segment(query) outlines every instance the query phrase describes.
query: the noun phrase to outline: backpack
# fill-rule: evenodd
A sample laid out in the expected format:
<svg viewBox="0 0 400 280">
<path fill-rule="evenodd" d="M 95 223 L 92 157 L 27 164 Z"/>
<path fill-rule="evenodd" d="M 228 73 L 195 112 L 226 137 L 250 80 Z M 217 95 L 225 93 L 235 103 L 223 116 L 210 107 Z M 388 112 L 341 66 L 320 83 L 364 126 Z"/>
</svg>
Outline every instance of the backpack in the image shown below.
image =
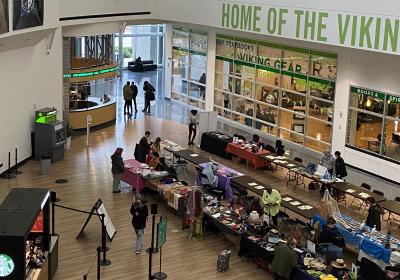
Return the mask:
<svg viewBox="0 0 400 280">
<path fill-rule="evenodd" d="M 154 91 L 150 91 L 149 94 L 149 99 L 150 101 L 154 101 L 155 100 L 155 96 Z"/>
</svg>

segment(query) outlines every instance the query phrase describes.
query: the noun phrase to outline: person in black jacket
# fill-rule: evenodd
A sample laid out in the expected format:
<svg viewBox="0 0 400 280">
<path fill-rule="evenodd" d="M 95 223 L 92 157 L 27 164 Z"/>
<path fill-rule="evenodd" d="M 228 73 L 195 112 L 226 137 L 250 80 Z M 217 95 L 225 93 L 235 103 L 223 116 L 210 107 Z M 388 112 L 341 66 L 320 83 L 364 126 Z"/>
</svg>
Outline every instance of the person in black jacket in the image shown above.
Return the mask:
<svg viewBox="0 0 400 280">
<path fill-rule="evenodd" d="M 113 193 L 117 193 L 121 192 L 120 187 L 120 182 L 122 175 L 124 171 L 124 164 L 122 156 L 123 149 L 121 148 L 117 148 L 114 153 L 111 157 L 112 163 L 112 169 L 111 171 L 113 175 Z"/>
<path fill-rule="evenodd" d="M 147 81 L 145 81 L 143 87 L 144 92 L 145 96 L 145 106 L 142 112 L 149 114 L 151 113 L 150 108 L 150 101 L 151 101 L 155 99 L 154 96 L 155 88 Z"/>
<path fill-rule="evenodd" d="M 335 171 L 336 177 L 337 177 L 342 179 L 347 176 L 347 172 L 344 160 L 343 159 L 341 156 L 341 153 L 338 151 L 337 150 L 334 154 L 336 158 L 335 165 Z"/>
<path fill-rule="evenodd" d="M 130 89 L 131 88 L 133 95 L 133 100 L 132 98 L 134 105 L 135 109 L 135 113 L 137 113 L 138 112 L 137 107 L 136 98 L 138 93 L 138 89 L 136 85 L 135 85 L 133 81 L 131 83 Z"/>
<path fill-rule="evenodd" d="M 145 153 L 146 158 L 147 156 L 150 152 L 151 147 L 152 143 L 151 141 L 149 142 L 148 140 L 151 134 L 151 132 L 150 131 L 146 131 L 144 136 L 140 139 L 139 144 L 143 149 Z"/>
<path fill-rule="evenodd" d="M 136 254 L 140 254 L 141 251 L 143 246 L 143 238 L 144 230 L 146 226 L 146 223 L 148 215 L 148 209 L 142 197 L 138 194 L 137 194 L 135 198 L 135 200 L 131 207 L 130 212 L 132 216 L 132 225 L 135 231 L 137 239 L 136 240 Z"/>
<path fill-rule="evenodd" d="M 285 154 L 285 150 L 284 145 L 283 145 L 281 140 L 276 140 L 275 152 L 277 154 L 275 155 L 282 156 Z"/>
<path fill-rule="evenodd" d="M 340 257 L 342 256 L 343 252 L 343 247 L 345 246 L 343 237 L 335 225 L 336 222 L 334 218 L 330 217 L 328 217 L 327 222 L 326 224 L 322 226 L 322 230 L 320 234 L 319 241 L 320 245 L 322 243 L 328 243 L 327 246 L 322 247 L 322 251 L 334 253 L 336 255 L 335 258 Z"/>
<path fill-rule="evenodd" d="M 374 225 L 379 232 L 381 229 L 381 217 L 384 213 L 384 211 L 376 201 L 374 197 L 370 196 L 371 197 L 368 197 L 366 201 L 368 205 L 370 205 L 369 209 L 368 210 L 368 215 L 366 221 L 366 225 L 373 229 Z"/>
</svg>

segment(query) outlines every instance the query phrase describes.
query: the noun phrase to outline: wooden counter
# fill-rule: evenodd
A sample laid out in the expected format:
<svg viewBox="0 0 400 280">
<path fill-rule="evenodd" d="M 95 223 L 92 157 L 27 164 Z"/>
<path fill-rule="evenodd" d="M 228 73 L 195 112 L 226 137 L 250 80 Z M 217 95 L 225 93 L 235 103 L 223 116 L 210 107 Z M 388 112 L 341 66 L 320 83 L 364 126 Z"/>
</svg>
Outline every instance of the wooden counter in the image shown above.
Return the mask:
<svg viewBox="0 0 400 280">
<path fill-rule="evenodd" d="M 95 102 L 100 105 L 83 109 L 74 110 L 70 110 L 69 115 L 69 122 L 71 126 L 74 130 L 85 129 L 87 124 L 87 116 L 90 115 L 92 116 L 92 123 L 91 127 L 93 127 L 115 121 L 116 117 L 116 101 L 115 97 L 110 96 L 111 100 L 105 104 L 101 103 L 99 98 L 91 97 L 87 100 Z"/>
</svg>

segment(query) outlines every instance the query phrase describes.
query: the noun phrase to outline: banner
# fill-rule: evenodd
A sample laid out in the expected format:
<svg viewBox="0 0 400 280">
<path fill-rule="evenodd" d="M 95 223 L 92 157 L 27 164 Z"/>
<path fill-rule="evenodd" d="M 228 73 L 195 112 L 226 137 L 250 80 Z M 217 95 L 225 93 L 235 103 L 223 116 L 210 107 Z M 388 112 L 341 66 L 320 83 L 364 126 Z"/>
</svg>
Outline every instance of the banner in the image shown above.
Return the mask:
<svg viewBox="0 0 400 280">
<path fill-rule="evenodd" d="M 0 0 L 0 35 L 9 31 L 8 24 L 8 0 Z"/>
<path fill-rule="evenodd" d="M 379 15 L 363 14 L 347 12 L 317 10 L 306 8 L 300 8 L 264 5 L 251 0 L 247 1 L 218 0 L 219 26 L 226 28 L 274 36 L 340 46 L 374 51 L 395 54 L 400 54 L 399 33 L 400 21 L 399 17 Z"/>
<path fill-rule="evenodd" d="M 14 0 L 13 15 L 13 26 L 14 30 L 24 29 L 27 28 L 39 26 L 43 25 L 43 0 Z"/>
</svg>

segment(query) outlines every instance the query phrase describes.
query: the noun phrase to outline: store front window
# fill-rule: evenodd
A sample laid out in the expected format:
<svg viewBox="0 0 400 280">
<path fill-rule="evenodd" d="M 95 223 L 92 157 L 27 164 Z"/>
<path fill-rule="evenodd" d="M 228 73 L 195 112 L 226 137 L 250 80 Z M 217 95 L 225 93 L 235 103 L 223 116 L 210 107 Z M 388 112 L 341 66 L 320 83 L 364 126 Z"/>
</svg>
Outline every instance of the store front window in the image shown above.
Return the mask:
<svg viewBox="0 0 400 280">
<path fill-rule="evenodd" d="M 350 91 L 347 133 L 347 146 L 354 147 L 370 153 L 394 160 L 400 161 L 400 154 L 399 150 L 400 140 L 400 127 L 398 127 L 400 108 L 400 97 L 393 95 L 363 88 L 352 86 Z"/>
<path fill-rule="evenodd" d="M 217 35 L 215 87 L 215 101 L 214 108 L 225 122 L 234 126 L 238 124 L 252 133 L 260 132 L 278 137 L 321 152 L 330 147 L 332 138 L 332 129 L 336 73 L 336 55 L 334 54 L 264 42 L 224 35 Z"/>
<path fill-rule="evenodd" d="M 172 76 L 172 87 L 171 96 L 172 100 L 180 102 L 195 108 L 204 109 L 205 107 L 205 95 L 207 64 L 207 55 L 208 35 L 206 31 L 192 29 L 179 27 L 174 27 L 173 30 L 172 47 L 173 45 L 172 56 L 173 71 Z M 222 62 L 217 67 L 223 68 L 226 67 Z M 224 82 L 221 78 L 218 82 L 222 85 Z"/>
</svg>

